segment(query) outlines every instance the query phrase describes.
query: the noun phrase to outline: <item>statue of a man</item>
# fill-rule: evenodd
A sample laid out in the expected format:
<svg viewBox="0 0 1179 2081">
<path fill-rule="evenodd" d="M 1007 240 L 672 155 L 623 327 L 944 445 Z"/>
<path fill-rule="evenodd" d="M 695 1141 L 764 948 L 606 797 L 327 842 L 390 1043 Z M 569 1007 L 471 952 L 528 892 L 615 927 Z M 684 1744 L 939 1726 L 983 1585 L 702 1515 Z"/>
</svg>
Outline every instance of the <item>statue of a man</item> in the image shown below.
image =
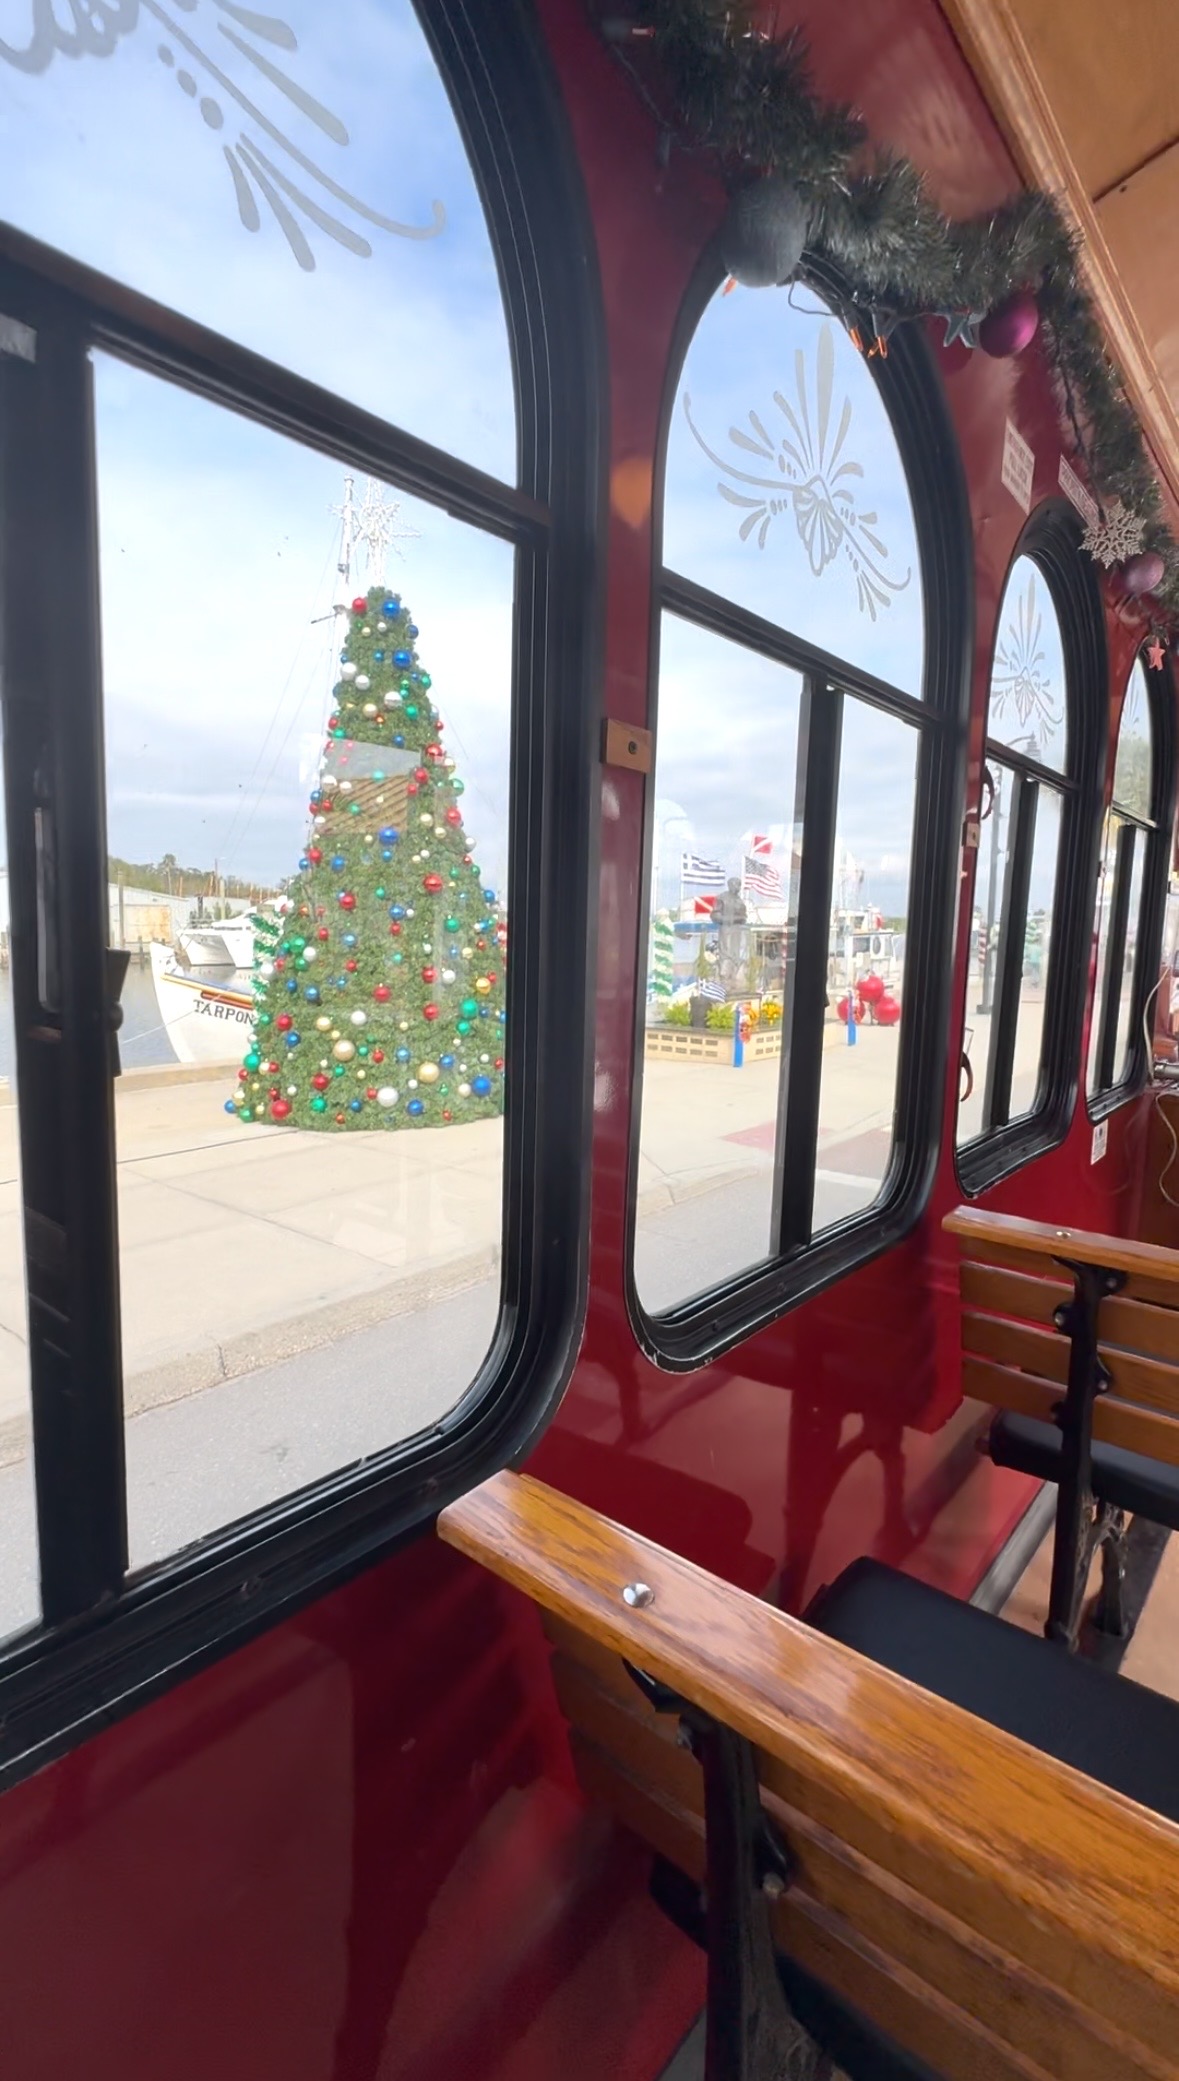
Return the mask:
<svg viewBox="0 0 1179 2081">
<path fill-rule="evenodd" d="M 738 878 L 730 877 L 726 893 L 717 899 L 712 915 L 718 931 L 718 968 L 720 978 L 728 988 L 739 987 L 743 980 L 747 941 L 746 929 L 748 913 L 741 894 L 741 885 Z"/>
</svg>

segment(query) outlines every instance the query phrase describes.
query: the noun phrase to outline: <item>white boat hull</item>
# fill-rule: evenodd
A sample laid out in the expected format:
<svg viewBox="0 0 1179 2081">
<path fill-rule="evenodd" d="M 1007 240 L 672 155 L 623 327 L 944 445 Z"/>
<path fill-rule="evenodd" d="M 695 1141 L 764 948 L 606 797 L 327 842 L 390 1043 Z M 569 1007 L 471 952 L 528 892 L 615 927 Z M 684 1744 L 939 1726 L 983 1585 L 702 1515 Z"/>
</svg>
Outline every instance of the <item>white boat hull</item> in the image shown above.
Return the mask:
<svg viewBox="0 0 1179 2081">
<path fill-rule="evenodd" d="M 162 1021 L 177 1060 L 185 1064 L 240 1063 L 253 1033 L 254 997 L 239 974 L 228 982 L 179 966 L 171 949 L 153 941 L 150 948 L 153 981 Z"/>
</svg>

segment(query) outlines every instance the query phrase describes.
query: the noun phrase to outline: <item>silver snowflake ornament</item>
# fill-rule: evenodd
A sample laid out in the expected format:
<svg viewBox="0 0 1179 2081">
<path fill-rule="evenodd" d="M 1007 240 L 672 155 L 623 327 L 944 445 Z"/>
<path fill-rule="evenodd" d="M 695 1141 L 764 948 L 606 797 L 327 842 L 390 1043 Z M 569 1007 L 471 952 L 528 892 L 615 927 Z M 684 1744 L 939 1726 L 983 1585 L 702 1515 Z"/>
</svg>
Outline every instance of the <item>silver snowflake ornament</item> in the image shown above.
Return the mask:
<svg viewBox="0 0 1179 2081">
<path fill-rule="evenodd" d="M 1131 511 L 1121 501 L 1117 501 L 1086 526 L 1082 538 L 1082 547 L 1107 570 L 1137 554 L 1143 546 L 1146 524 L 1145 520 Z"/>
</svg>

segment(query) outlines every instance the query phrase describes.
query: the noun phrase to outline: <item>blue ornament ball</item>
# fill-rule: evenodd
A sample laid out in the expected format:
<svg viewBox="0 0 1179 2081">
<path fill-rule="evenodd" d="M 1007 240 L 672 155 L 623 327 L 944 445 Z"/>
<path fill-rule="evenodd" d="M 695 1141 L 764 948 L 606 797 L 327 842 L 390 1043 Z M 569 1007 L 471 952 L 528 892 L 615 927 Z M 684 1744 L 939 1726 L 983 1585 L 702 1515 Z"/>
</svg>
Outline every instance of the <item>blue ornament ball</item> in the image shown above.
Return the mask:
<svg viewBox="0 0 1179 2081">
<path fill-rule="evenodd" d="M 301 856 L 298 863 L 299 870 L 304 871 L 308 870 L 310 863 L 306 856 Z"/>
<path fill-rule="evenodd" d="M 408 626 L 407 632 L 411 639 L 416 638 L 420 632 L 418 626 L 411 622 Z"/>
<path fill-rule="evenodd" d="M 424 1106 L 421 1100 L 414 1098 L 409 1101 L 406 1109 L 409 1114 L 415 1117 L 420 1116 L 424 1111 Z"/>
<path fill-rule="evenodd" d="M 471 1088 L 474 1095 L 480 1098 L 484 1098 L 490 1095 L 492 1087 L 490 1078 L 481 1074 L 472 1079 Z"/>
<path fill-rule="evenodd" d="M 310 801 L 317 804 L 322 798 L 322 790 L 318 787 L 314 787 L 310 793 Z"/>
<path fill-rule="evenodd" d="M 305 987 L 304 994 L 306 1001 L 311 1004 L 318 1004 L 321 1000 L 320 990 L 317 986 L 314 985 Z"/>
<path fill-rule="evenodd" d="M 405 908 L 396 902 L 389 906 L 389 915 L 391 919 L 399 920 L 403 919 L 405 915 Z"/>
<path fill-rule="evenodd" d="M 392 846 L 398 842 L 399 834 L 397 828 L 387 824 L 379 830 L 378 835 L 380 841 L 383 846 Z"/>
<path fill-rule="evenodd" d="M 330 864 L 333 871 L 342 871 L 346 865 L 346 860 L 344 856 L 337 854 L 332 857 Z"/>
<path fill-rule="evenodd" d="M 400 1062 L 405 1062 L 411 1060 L 411 1054 L 409 1048 L 401 1045 L 396 1051 L 396 1059 Z"/>
<path fill-rule="evenodd" d="M 301 1036 L 297 1031 L 293 1029 L 286 1034 L 286 1043 L 289 1049 L 292 1049 L 300 1044 Z"/>
<path fill-rule="evenodd" d="M 286 980 L 286 989 L 289 994 L 296 994 L 299 988 L 299 984 L 296 978 L 293 977 Z"/>
<path fill-rule="evenodd" d="M 235 1114 L 237 1110 L 236 1100 L 230 1099 L 225 1101 L 223 1109 L 228 1114 Z"/>
<path fill-rule="evenodd" d="M 399 613 L 401 606 L 400 596 L 392 595 L 385 599 L 382 606 L 382 613 L 385 618 L 389 618 Z"/>
<path fill-rule="evenodd" d="M 439 1064 L 441 1068 L 449 1070 L 453 1068 L 455 1063 L 455 1058 L 453 1054 L 447 1053 L 439 1056 Z"/>
<path fill-rule="evenodd" d="M 349 1110 L 354 1113 L 362 1112 L 363 1102 L 360 1098 L 353 1098 L 349 1103 Z"/>
<path fill-rule="evenodd" d="M 393 742 L 395 747 L 403 747 L 405 740 L 402 734 L 398 733 L 394 735 Z"/>
<path fill-rule="evenodd" d="M 344 946 L 350 949 L 354 948 L 357 942 L 357 935 L 352 932 L 347 932 L 342 935 L 342 942 Z"/>
<path fill-rule="evenodd" d="M 373 656 L 375 662 L 383 662 L 385 655 L 383 649 L 378 649 L 374 651 Z"/>
<path fill-rule="evenodd" d="M 412 662 L 411 653 L 407 650 L 402 649 L 395 652 L 393 661 L 398 667 L 403 668 L 410 666 Z"/>
<path fill-rule="evenodd" d="M 495 900 L 495 892 L 493 888 L 487 887 L 482 892 L 484 899 L 487 903 L 493 903 Z"/>
<path fill-rule="evenodd" d="M 388 848 L 382 848 L 382 860 L 385 862 L 391 862 L 393 857 L 392 849 Z"/>
</svg>

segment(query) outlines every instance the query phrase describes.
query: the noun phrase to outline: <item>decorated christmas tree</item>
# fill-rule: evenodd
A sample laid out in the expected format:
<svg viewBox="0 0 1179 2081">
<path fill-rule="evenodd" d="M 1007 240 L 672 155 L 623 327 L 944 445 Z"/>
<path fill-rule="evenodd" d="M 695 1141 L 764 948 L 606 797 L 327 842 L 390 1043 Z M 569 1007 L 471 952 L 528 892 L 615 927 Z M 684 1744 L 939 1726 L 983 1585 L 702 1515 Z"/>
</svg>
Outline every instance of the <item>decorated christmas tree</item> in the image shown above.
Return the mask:
<svg viewBox="0 0 1179 2081">
<path fill-rule="evenodd" d="M 441 1126 L 502 1113 L 504 1078 L 503 951 L 506 935 L 493 888 L 485 887 L 462 822 L 463 784 L 442 744 L 444 727 L 416 652 L 417 629 L 398 596 L 376 586 L 352 602 L 318 781 L 311 793 L 309 836 L 280 921 L 258 921 L 253 984 L 256 1002 L 253 1038 L 226 1109 L 242 1119 L 332 1130 Z"/>
</svg>

